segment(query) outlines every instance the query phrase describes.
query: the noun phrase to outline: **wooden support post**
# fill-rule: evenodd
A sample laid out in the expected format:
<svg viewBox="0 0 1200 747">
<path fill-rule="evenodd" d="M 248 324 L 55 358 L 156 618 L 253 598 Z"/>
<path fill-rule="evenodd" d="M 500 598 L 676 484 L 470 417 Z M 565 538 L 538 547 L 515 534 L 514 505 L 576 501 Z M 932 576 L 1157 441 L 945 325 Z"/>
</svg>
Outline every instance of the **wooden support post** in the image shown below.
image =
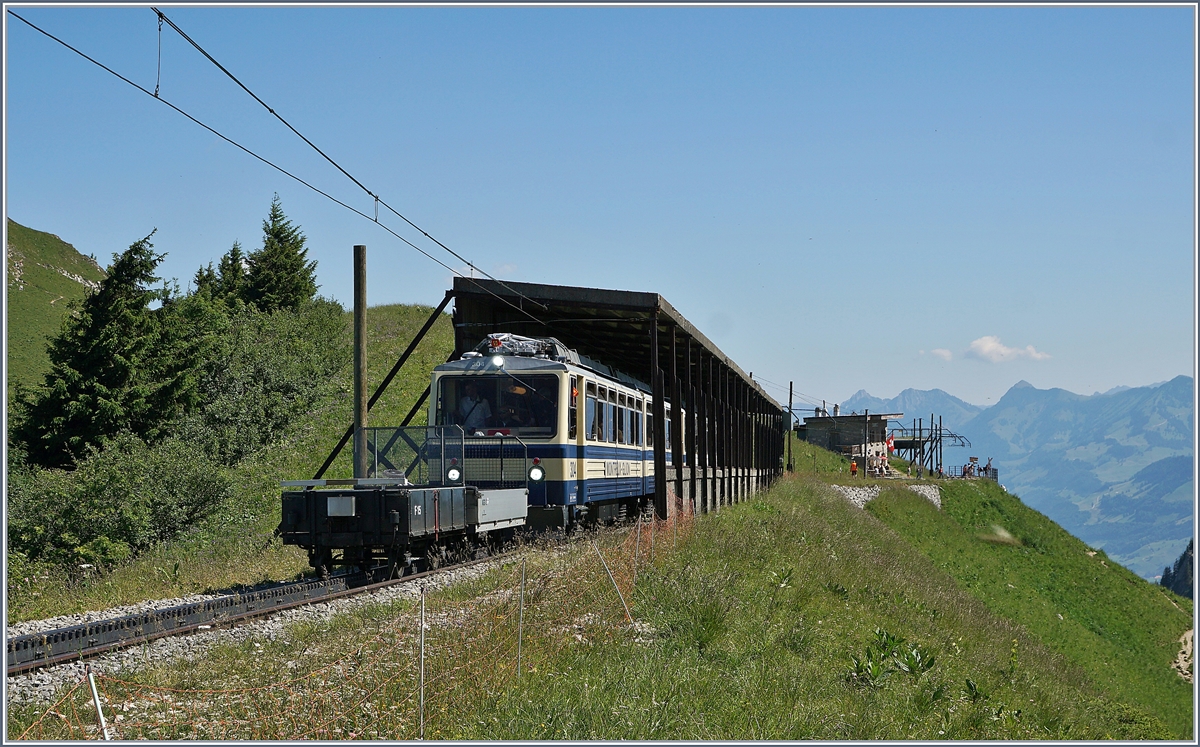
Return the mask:
<svg viewBox="0 0 1200 747">
<path fill-rule="evenodd" d="M 728 484 L 727 445 L 728 428 L 727 417 L 725 406 L 725 390 L 724 369 L 719 366 L 715 366 L 714 406 L 716 415 L 716 433 L 715 438 L 716 444 L 717 466 L 719 473 L 717 483 L 719 487 L 718 494 L 718 505 L 729 505 Z"/>
<path fill-rule="evenodd" d="M 698 351 L 696 363 L 696 380 L 695 399 L 697 414 L 697 465 L 701 470 L 699 478 L 699 507 L 701 513 L 706 513 L 708 509 L 708 477 L 709 473 L 708 464 L 708 434 L 709 426 L 707 414 L 707 392 L 704 385 L 704 358 L 703 351 Z"/>
<path fill-rule="evenodd" d="M 664 387 L 663 377 L 659 365 L 658 323 L 659 313 L 657 307 L 653 314 L 650 333 L 652 382 L 651 382 L 653 402 L 652 407 L 654 424 L 653 445 L 655 477 L 654 482 L 654 503 L 656 516 L 664 521 L 667 517 L 667 486 L 666 461 Z"/>
<path fill-rule="evenodd" d="M 691 376 L 691 335 L 688 339 L 688 499 L 691 503 L 691 514 L 696 515 L 696 470 L 700 466 L 696 446 L 697 441 L 696 432 L 700 426 L 700 412 L 700 405 L 696 400 L 696 383 Z"/>
<path fill-rule="evenodd" d="M 739 382 L 741 419 L 740 448 L 742 467 L 742 493 L 743 499 L 748 499 L 751 493 L 751 458 L 750 451 L 752 440 L 750 403 L 750 387 L 745 381 L 741 381 L 739 376 Z"/>
<path fill-rule="evenodd" d="M 353 245 L 354 283 L 354 418 L 353 477 L 358 478 L 368 478 L 369 453 L 367 447 L 367 406 L 366 371 L 367 367 L 366 312 L 367 303 L 366 276 L 366 245 Z"/>
<path fill-rule="evenodd" d="M 670 383 L 672 406 L 671 414 L 672 428 L 671 446 L 673 455 L 672 464 L 675 471 L 675 504 L 673 508 L 676 514 L 681 510 L 683 497 L 683 472 L 686 462 L 683 441 L 683 404 L 680 389 L 680 383 L 678 374 L 677 335 L 676 326 L 671 327 L 670 349 L 671 362 L 670 369 Z"/>
<path fill-rule="evenodd" d="M 731 495 L 732 479 L 729 453 L 731 424 L 729 419 L 728 398 L 728 385 L 727 372 L 724 366 L 718 366 L 719 400 L 720 443 L 719 447 L 721 474 L 721 503 L 726 506 L 731 504 Z"/>
</svg>

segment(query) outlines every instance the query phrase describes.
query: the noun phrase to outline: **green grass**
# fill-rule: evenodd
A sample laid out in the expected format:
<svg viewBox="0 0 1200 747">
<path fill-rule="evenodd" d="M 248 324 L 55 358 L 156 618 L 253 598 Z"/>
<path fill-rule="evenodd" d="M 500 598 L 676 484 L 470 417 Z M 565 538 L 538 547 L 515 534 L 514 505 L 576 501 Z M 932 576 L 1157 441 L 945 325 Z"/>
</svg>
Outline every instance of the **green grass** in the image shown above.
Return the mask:
<svg viewBox="0 0 1200 747">
<path fill-rule="evenodd" d="M 1182 736 L 1151 715 L 1110 695 L 1080 667 L 1014 622 L 1000 616 L 872 514 L 854 508 L 818 480 L 798 476 L 747 502 L 701 517 L 677 536 L 660 527 L 652 557 L 647 530 L 637 543 L 627 530 L 596 537 L 639 625 L 627 626 L 619 599 L 587 536 L 557 552 L 530 553 L 521 674 L 515 670 L 518 565 L 498 569 L 471 584 L 430 595 L 426 656 L 426 738 L 464 739 L 1134 739 Z M 100 683 L 128 738 L 414 738 L 418 735 L 416 610 L 411 600 L 367 607 L 325 623 L 297 626 L 275 640 L 259 639 L 217 648 L 198 661 L 155 667 Z M 10 710 L 10 737 L 33 723 L 39 738 L 64 737 L 67 723 L 44 717 L 44 708 L 20 706 Z M 914 673 L 900 671 L 897 658 L 879 655 L 881 638 L 894 640 Z M 78 692 L 80 717 L 71 723 L 86 723 L 86 693 Z M 886 663 L 872 675 L 864 664 L 868 657 Z M 632 548 L 641 550 L 635 577 Z"/>
<path fill-rule="evenodd" d="M 279 521 L 280 480 L 311 478 L 352 420 L 352 374 L 349 365 L 340 373 L 335 395 L 279 436 L 279 441 L 235 467 L 236 498 L 213 518 L 181 540 L 159 548 L 103 574 L 44 566 L 9 567 L 8 623 L 111 607 L 146 600 L 252 584 L 271 579 L 288 579 L 308 570 L 307 558 L 299 548 L 285 547 L 272 535 Z M 442 315 L 371 412 L 368 422 L 379 425 L 398 424 L 428 384 L 433 366 L 442 363 L 454 347 L 449 315 Z M 372 393 L 431 313 L 431 307 L 396 305 L 368 309 L 368 368 Z M 349 446 L 329 470 L 326 477 L 349 477 L 353 473 Z M 425 423 L 424 411 L 413 420 L 414 426 Z"/>
<path fill-rule="evenodd" d="M 1164 721 L 1176 736 L 1192 737 L 1192 687 L 1169 668 L 1179 650 L 1179 637 L 1192 626 L 1193 604 L 1137 576 L 1086 545 L 988 480 L 942 480 L 942 512 L 907 489 L 886 489 L 867 509 L 895 530 L 907 543 L 924 554 L 961 589 L 979 599 L 991 611 L 1014 621 L 1045 646 L 1069 659 L 1113 699 L 1132 704 Z"/>
<path fill-rule="evenodd" d="M 564 554 L 531 555 L 526 671 L 515 681 L 511 594 L 490 608 L 466 600 L 514 587 L 512 567 L 471 585 L 437 594 L 431 601 L 442 612 L 463 607 L 458 623 L 445 629 L 432 667 L 448 673 L 429 713 L 429 736 L 463 738 L 800 739 L 1191 738 L 1191 688 L 1168 668 L 1192 616 L 1191 602 L 1162 591 L 1114 564 L 988 481 L 943 481 L 943 510 L 888 481 L 855 480 L 885 488 L 865 512 L 852 507 L 826 487 L 849 479 L 846 459 L 803 442 L 792 441 L 796 472 L 767 494 L 700 518 L 675 551 L 646 556 L 634 586 L 627 538 L 611 533 L 600 538 L 637 618 L 652 632 L 624 627 L 621 608 L 587 543 L 576 543 Z M 300 735 L 414 737 L 412 640 L 396 633 L 414 612 L 410 602 L 370 608 L 333 623 L 298 627 L 284 639 L 222 647 L 200 662 L 148 669 L 119 687 L 229 688 L 251 683 L 290 708 L 316 702 L 327 720 L 262 719 L 276 701 L 232 704 L 198 697 L 191 707 L 211 718 L 266 724 L 246 731 L 198 732 L 163 709 L 168 729 L 145 735 L 292 738 Z M 273 539 L 279 508 L 279 480 L 310 478 L 351 420 L 351 374 L 347 365 L 332 396 L 265 450 L 237 467 L 238 496 L 219 515 L 185 538 L 100 575 L 40 567 L 9 568 L 9 623 L 293 576 L 308 571 L 304 554 Z M 444 315 L 370 416 L 373 425 L 397 424 L 427 384 L 430 372 L 452 349 L 451 319 Z M 431 311 L 428 307 L 385 306 L 368 311 L 370 381 L 379 382 Z M 920 677 L 904 674 L 889 656 L 880 670 L 874 630 L 905 639 L 899 653 L 934 656 L 935 665 Z M 364 696 L 384 718 L 339 711 Z M 284 694 L 275 688 L 284 675 L 316 677 Z M 38 718 L 33 707 L 13 710 L 14 731 Z M 327 476 L 350 476 L 350 454 L 345 451 Z M 579 621 L 581 641 L 561 633 L 570 621 Z M 333 680 L 322 667 L 340 668 Z"/>
<path fill-rule="evenodd" d="M 792 463 L 797 474 L 828 476 L 840 475 L 844 477 L 849 477 L 849 460 L 840 455 L 796 438 L 794 433 L 789 433 L 792 451 Z M 786 443 L 784 457 L 786 461 Z"/>
<path fill-rule="evenodd" d="M 19 383 L 31 387 L 39 385 L 43 376 L 49 369 L 49 359 L 46 351 L 47 339 L 57 333 L 70 301 L 83 298 L 88 290 L 83 284 L 62 274 L 69 273 L 93 282 L 101 280 L 105 275 L 93 262 L 56 236 L 22 226 L 9 219 L 7 223 L 9 244 L 7 260 L 8 275 L 7 320 L 8 367 L 7 396 L 11 397 L 14 384 Z"/>
</svg>

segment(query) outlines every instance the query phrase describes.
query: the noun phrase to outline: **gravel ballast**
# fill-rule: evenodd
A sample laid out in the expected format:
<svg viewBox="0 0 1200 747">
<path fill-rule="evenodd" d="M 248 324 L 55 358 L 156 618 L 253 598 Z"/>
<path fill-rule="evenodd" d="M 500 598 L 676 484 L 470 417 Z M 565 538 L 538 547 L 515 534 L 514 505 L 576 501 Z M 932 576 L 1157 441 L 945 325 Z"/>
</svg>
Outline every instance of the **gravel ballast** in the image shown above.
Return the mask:
<svg viewBox="0 0 1200 747">
<path fill-rule="evenodd" d="M 112 675 L 132 671 L 178 658 L 195 659 L 215 645 L 239 642 L 258 637 L 274 640 L 287 637 L 286 627 L 298 621 L 321 621 L 365 605 L 380 604 L 395 600 L 418 598 L 422 587 L 428 590 L 440 589 L 461 581 L 476 578 L 512 559 L 498 559 L 459 569 L 451 569 L 377 591 L 282 611 L 268 618 L 256 619 L 232 628 L 218 628 L 188 635 L 164 637 L 143 645 L 114 652 L 88 660 L 94 672 Z M 85 664 L 77 662 L 7 678 L 7 693 L 9 703 L 27 702 L 50 703 L 58 689 L 78 681 L 85 673 Z M 151 601 L 141 604 L 23 623 L 8 627 L 8 635 L 19 635 L 170 607 L 211 598 L 221 595 L 196 595 L 183 598 Z"/>
</svg>

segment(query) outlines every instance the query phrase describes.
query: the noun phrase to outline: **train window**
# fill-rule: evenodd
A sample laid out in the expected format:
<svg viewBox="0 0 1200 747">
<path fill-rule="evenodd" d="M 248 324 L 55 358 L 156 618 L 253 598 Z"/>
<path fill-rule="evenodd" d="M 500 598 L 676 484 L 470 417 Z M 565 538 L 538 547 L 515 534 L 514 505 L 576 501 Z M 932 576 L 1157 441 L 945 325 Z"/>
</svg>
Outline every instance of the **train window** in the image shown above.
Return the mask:
<svg viewBox="0 0 1200 747">
<path fill-rule="evenodd" d="M 578 379 L 574 376 L 569 377 L 570 387 L 568 393 L 568 438 L 573 441 L 577 438 L 578 425 L 577 421 L 578 417 Z"/>
<path fill-rule="evenodd" d="M 605 429 L 605 441 L 611 443 L 615 441 L 615 422 L 616 406 L 610 402 L 605 405 L 606 416 Z"/>
<path fill-rule="evenodd" d="M 601 420 L 597 401 L 595 394 L 594 385 L 589 384 L 590 391 L 586 397 L 585 402 L 585 432 L 587 440 L 597 440 Z"/>
<path fill-rule="evenodd" d="M 633 445 L 642 446 L 641 435 L 643 414 L 640 400 L 636 405 L 632 420 L 633 424 Z"/>
<path fill-rule="evenodd" d="M 617 414 L 616 421 L 616 443 L 625 443 L 626 427 L 626 420 L 627 412 L 626 408 L 618 406 L 616 409 Z"/>
<path fill-rule="evenodd" d="M 646 415 L 645 442 L 647 446 L 652 446 L 654 441 L 654 420 L 653 413 L 648 405 Z"/>
<path fill-rule="evenodd" d="M 506 376 L 444 376 L 440 378 L 435 421 L 436 425 L 460 425 L 468 435 L 489 435 L 500 432 L 534 438 L 551 438 L 557 433 L 559 398 L 559 377 L 551 375 L 526 375 L 518 377 Z"/>
</svg>

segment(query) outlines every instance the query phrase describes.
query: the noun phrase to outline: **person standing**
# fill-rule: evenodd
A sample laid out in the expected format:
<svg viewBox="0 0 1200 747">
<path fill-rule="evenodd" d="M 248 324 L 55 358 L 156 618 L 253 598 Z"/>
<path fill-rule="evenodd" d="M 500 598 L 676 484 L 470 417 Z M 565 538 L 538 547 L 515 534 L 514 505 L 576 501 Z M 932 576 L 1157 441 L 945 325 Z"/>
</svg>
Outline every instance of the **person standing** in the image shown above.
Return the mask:
<svg viewBox="0 0 1200 747">
<path fill-rule="evenodd" d="M 852 478 L 857 476 L 858 466 L 856 460 L 852 458 L 850 466 L 850 474 Z"/>
</svg>

